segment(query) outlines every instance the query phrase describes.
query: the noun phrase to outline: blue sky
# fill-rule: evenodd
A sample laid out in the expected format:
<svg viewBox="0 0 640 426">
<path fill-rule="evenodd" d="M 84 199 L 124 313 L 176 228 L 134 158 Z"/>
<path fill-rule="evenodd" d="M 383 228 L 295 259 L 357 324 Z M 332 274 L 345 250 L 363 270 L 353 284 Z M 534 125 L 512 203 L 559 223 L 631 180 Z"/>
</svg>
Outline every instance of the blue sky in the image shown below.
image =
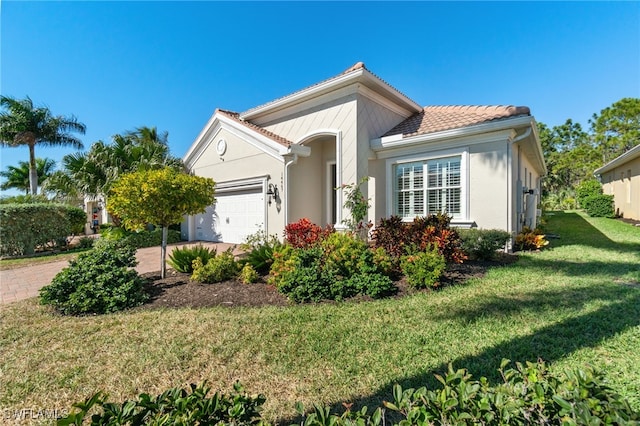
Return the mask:
<svg viewBox="0 0 640 426">
<path fill-rule="evenodd" d="M 28 95 L 37 105 L 47 105 L 54 114 L 74 115 L 87 126 L 87 134 L 81 137 L 87 149 L 94 142 L 144 125 L 168 131 L 172 154 L 182 157 L 216 108 L 243 111 L 335 75 L 361 60 L 371 71 L 422 105 L 472 104 L 477 105 L 513 104 L 529 106 L 537 120 L 552 126 L 571 118 L 587 127 L 589 117 L 623 97 L 640 97 L 640 2 L 256 2 L 0 2 L 1 25 L 0 92 L 20 99 Z M 28 160 L 28 149 L 0 148 L 0 169 Z M 74 149 L 38 147 L 35 155 L 59 160 Z"/>
</svg>

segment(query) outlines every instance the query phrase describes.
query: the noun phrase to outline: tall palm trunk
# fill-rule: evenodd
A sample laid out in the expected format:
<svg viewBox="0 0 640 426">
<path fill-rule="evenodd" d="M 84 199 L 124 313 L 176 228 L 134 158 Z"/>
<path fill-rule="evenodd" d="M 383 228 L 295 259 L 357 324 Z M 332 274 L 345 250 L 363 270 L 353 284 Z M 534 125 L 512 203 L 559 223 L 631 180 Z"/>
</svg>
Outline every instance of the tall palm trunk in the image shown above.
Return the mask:
<svg viewBox="0 0 640 426">
<path fill-rule="evenodd" d="M 29 173 L 30 191 L 32 195 L 37 195 L 38 181 L 37 168 L 36 164 L 35 149 L 35 142 L 28 144 L 29 148 L 29 156 L 30 154 L 29 163 Z"/>
</svg>

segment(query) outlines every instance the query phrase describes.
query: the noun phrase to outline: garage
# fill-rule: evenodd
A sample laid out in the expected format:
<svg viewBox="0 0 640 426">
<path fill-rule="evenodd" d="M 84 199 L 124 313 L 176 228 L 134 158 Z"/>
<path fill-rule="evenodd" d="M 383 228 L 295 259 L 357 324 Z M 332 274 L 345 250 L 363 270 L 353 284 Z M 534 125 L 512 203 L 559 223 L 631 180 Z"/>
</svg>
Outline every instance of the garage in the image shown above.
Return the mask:
<svg viewBox="0 0 640 426">
<path fill-rule="evenodd" d="M 225 189 L 215 191 L 216 203 L 206 209 L 206 212 L 195 216 L 195 235 L 197 240 L 232 243 L 243 243 L 247 236 L 264 229 L 265 219 L 265 201 L 262 186 L 258 187 L 239 190 Z"/>
</svg>

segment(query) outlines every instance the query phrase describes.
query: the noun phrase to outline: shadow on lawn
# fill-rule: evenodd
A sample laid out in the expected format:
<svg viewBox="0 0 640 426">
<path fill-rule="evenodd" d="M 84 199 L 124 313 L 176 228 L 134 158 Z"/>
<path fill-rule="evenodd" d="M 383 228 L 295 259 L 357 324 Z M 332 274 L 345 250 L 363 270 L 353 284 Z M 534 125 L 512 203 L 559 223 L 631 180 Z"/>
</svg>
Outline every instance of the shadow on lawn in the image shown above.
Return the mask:
<svg viewBox="0 0 640 426">
<path fill-rule="evenodd" d="M 544 259 L 532 257 L 522 262 L 529 267 L 545 269 L 551 269 L 554 274 L 562 274 L 568 276 L 583 276 L 596 275 L 608 278 L 615 279 L 624 275 L 630 272 L 640 272 L 640 252 L 638 261 L 625 262 L 603 261 L 576 262 L 570 261 Z M 609 280 L 604 284 L 612 282 Z"/>
<path fill-rule="evenodd" d="M 454 369 L 467 368 L 476 380 L 483 376 L 495 385 L 500 381 L 500 376 L 497 370 L 502 359 L 510 359 L 513 363 L 520 362 L 542 360 L 551 363 L 575 351 L 600 345 L 603 341 L 640 324 L 640 288 L 617 288 L 617 292 L 598 289 L 581 289 L 580 294 L 571 291 L 545 292 L 539 295 L 544 302 L 536 302 L 536 294 L 532 293 L 522 298 L 516 299 L 490 301 L 470 312 L 462 308 L 455 312 L 447 312 L 443 317 L 458 318 L 462 321 L 473 321 L 483 316 L 508 315 L 519 310 L 539 308 L 551 303 L 554 298 L 559 298 L 563 306 L 578 308 L 591 300 L 598 299 L 609 303 L 595 311 L 567 319 L 540 329 L 529 335 L 510 340 L 487 349 L 476 355 L 471 355 L 451 360 Z M 416 375 L 400 378 L 381 387 L 372 395 L 345 401 L 353 404 L 353 411 L 367 405 L 370 413 L 384 401 L 393 400 L 393 386 L 398 383 L 405 389 L 426 386 L 431 389 L 441 387 L 432 375 L 447 372 L 448 364 L 444 363 L 437 367 Z M 331 405 L 331 413 L 344 413 L 343 402 Z M 279 424 L 299 424 L 303 420 L 299 417 L 292 419 L 283 419 Z M 505 305 L 511 306 L 511 312 L 503 312 Z"/>
<path fill-rule="evenodd" d="M 560 247 L 570 245 L 581 245 L 590 246 L 596 248 L 613 250 L 621 252 L 628 252 L 640 255 L 640 243 L 618 242 L 612 240 L 593 226 L 579 214 L 574 212 L 565 212 L 558 211 L 549 213 L 548 233 L 558 235 L 559 239 L 551 239 L 549 248 Z M 629 233 L 634 229 L 629 225 Z"/>
<path fill-rule="evenodd" d="M 568 318 L 534 331 L 530 334 L 503 342 L 474 355 L 470 355 L 450 360 L 454 368 L 467 368 L 476 380 L 483 376 L 495 385 L 501 380 L 497 370 L 503 358 L 518 362 L 543 360 L 551 363 L 581 349 L 596 347 L 606 340 L 640 324 L 640 288 L 614 285 L 610 281 L 600 286 L 579 286 L 557 290 L 546 290 L 500 296 L 488 296 L 471 308 L 467 306 L 449 307 L 439 316 L 443 319 L 471 323 L 488 317 L 493 318 L 517 316 L 521 312 L 547 313 L 560 310 L 569 314 L 584 309 L 586 304 L 597 302 L 603 305 L 596 310 Z M 560 234 L 560 239 L 552 241 L 553 246 L 580 245 L 626 253 L 640 254 L 640 244 L 614 242 L 576 213 L 557 212 L 550 221 L 549 232 Z M 604 275 L 613 279 L 631 271 L 639 270 L 638 262 L 576 262 L 544 259 L 533 256 L 508 267 L 518 268 L 521 264 L 527 268 L 536 267 L 548 269 L 571 276 Z M 381 387 L 374 394 L 346 401 L 353 404 L 354 410 L 364 406 L 370 407 L 369 412 L 381 405 L 383 400 L 391 400 L 393 385 L 400 384 L 404 389 L 425 386 L 432 388 L 440 387 L 433 375 L 447 372 L 448 364 L 444 363 L 436 367 L 412 376 L 399 378 Z M 332 413 L 341 413 L 345 410 L 341 401 L 330 406 Z M 284 419 L 278 424 L 300 424 L 302 418 Z"/>
</svg>

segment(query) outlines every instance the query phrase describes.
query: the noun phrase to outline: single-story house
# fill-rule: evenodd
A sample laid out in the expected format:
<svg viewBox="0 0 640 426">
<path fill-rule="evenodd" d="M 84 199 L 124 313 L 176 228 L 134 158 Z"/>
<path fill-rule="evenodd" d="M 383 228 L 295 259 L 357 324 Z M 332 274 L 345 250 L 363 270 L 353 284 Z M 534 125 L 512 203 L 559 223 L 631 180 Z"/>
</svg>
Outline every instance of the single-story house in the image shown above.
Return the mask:
<svg viewBox="0 0 640 426">
<path fill-rule="evenodd" d="M 398 215 L 406 220 L 436 212 L 445 212 L 452 216 L 452 224 L 459 227 L 499 228 L 516 234 L 524 226 L 535 227 L 539 213 L 541 177 L 547 173 L 535 122 L 528 107 L 502 106 L 421 106 L 373 73 L 361 61 L 338 75 L 293 93 L 240 113 L 219 109 L 214 112 L 184 157 L 185 166 L 196 175 L 214 178 L 216 203 L 204 213 L 187 218 L 183 225 L 183 238 L 190 240 L 242 242 L 246 236 L 261 231 L 282 237 L 285 225 L 306 218 L 319 225 L 333 224 L 339 229 L 349 214 L 341 185 L 357 183 L 368 177 L 361 190 L 371 203 L 367 218 L 374 223 L 383 217 Z"/>
<path fill-rule="evenodd" d="M 599 179 L 602 184 L 604 194 L 614 195 L 614 205 L 616 213 L 625 218 L 640 220 L 640 144 L 614 159 L 598 169 L 594 173 Z"/>
</svg>

